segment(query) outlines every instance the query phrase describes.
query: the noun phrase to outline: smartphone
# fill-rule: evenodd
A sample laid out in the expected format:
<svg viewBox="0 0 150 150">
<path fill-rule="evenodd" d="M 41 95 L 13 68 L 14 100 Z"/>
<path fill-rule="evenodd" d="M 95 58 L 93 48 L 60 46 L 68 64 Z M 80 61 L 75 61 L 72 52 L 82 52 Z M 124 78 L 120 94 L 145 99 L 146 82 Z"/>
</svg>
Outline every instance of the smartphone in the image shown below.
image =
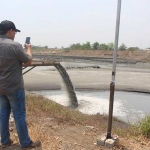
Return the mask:
<svg viewBox="0 0 150 150">
<path fill-rule="evenodd" d="M 30 37 L 26 37 L 25 45 L 26 44 L 30 44 Z"/>
</svg>

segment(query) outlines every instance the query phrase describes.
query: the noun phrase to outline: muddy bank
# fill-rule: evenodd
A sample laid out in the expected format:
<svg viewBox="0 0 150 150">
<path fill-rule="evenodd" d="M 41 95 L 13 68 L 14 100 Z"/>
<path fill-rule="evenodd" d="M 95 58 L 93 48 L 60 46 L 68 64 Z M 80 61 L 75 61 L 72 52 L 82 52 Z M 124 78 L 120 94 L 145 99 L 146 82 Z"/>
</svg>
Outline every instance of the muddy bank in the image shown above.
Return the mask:
<svg viewBox="0 0 150 150">
<path fill-rule="evenodd" d="M 73 63 L 78 62 L 78 58 L 80 63 L 90 64 L 92 66 L 67 66 L 66 69 L 72 82 L 75 89 L 78 90 L 109 90 L 110 85 L 111 81 L 111 76 L 112 70 L 110 66 L 112 65 L 112 58 L 106 58 L 83 56 L 72 56 L 50 55 L 51 54 L 46 55 L 34 54 L 34 59 L 48 60 L 60 61 L 58 62 L 63 63 L 63 59 L 66 61 L 67 65 L 71 62 Z M 121 69 L 117 70 L 116 76 L 116 80 L 115 89 L 121 91 L 129 91 L 146 92 L 150 92 L 150 86 L 149 73 L 150 63 L 147 63 L 139 62 L 136 60 L 130 60 L 116 59 L 119 61 L 124 63 L 126 64 L 122 66 L 122 64 L 117 63 L 117 64 Z M 40 71 L 36 71 L 34 70 L 24 75 L 25 85 L 26 90 L 59 90 L 63 88 L 63 83 L 60 76 L 59 72 L 54 69 L 52 70 Z M 107 68 L 108 69 L 101 68 L 101 64 L 103 64 L 103 62 L 99 62 L 99 60 L 104 61 L 106 67 L 107 66 L 109 65 L 109 69 Z M 129 67 L 123 71 L 122 67 Z M 95 60 L 96 58 L 97 62 L 96 64 Z M 85 60 L 88 59 L 88 61 Z"/>
<path fill-rule="evenodd" d="M 68 73 L 75 89 L 76 90 L 109 90 L 109 88 L 111 80 L 111 75 L 112 71 L 110 70 L 104 69 L 84 70 L 80 70 L 74 69 L 76 70 L 70 69 L 72 70 L 67 70 Z M 60 74 L 56 71 L 34 71 L 34 70 L 24 75 L 25 89 L 30 91 L 35 90 L 51 90 L 62 89 L 63 87 L 63 83 L 61 79 Z M 138 72 L 124 71 L 118 70 L 116 76 L 116 82 L 115 89 L 121 91 L 129 91 L 146 92 L 150 92 L 150 87 L 149 72 Z"/>
<path fill-rule="evenodd" d="M 48 55 L 38 54 L 34 54 L 34 58 L 39 58 L 43 59 L 44 58 L 48 58 L 52 60 L 59 60 L 57 61 L 61 60 L 59 61 L 73 60 L 71 61 L 76 60 L 84 61 L 86 60 L 95 61 L 109 63 L 113 63 L 113 59 L 111 58 L 95 57 L 79 56 L 66 56 L 58 55 L 54 55 L 46 54 Z M 135 64 L 139 61 L 135 60 L 127 59 L 128 60 L 119 58 L 117 60 L 118 65 L 119 64 Z"/>
<path fill-rule="evenodd" d="M 64 54 L 62 55 L 58 53 L 59 54 L 49 54 L 51 53 L 45 54 L 37 54 L 33 53 L 34 59 L 39 59 L 44 60 L 44 59 L 52 61 L 65 62 L 78 62 L 76 61 L 85 62 L 93 62 L 101 64 L 105 64 L 112 65 L 113 63 L 113 59 L 112 55 L 108 57 L 107 56 L 107 55 L 102 56 L 96 55 L 98 56 L 89 55 L 91 56 L 85 55 L 83 56 L 78 54 L 78 56 L 69 56 Z M 138 53 L 137 55 L 134 51 L 135 54 L 133 56 L 135 57 L 130 57 L 128 56 L 129 54 L 126 56 L 127 55 L 123 55 L 124 53 L 126 54 L 127 52 L 126 53 L 124 52 L 122 55 L 120 54 L 120 58 L 119 56 L 116 61 L 117 65 L 126 65 L 130 67 L 143 68 L 150 68 L 150 62 L 146 60 L 149 59 L 150 55 L 150 52 L 136 52 Z M 128 53 L 132 53 L 130 52 L 128 52 Z"/>
<path fill-rule="evenodd" d="M 52 50 L 46 50 L 38 51 L 36 50 L 33 52 L 35 56 L 36 55 L 42 56 L 42 55 L 46 56 L 50 55 L 56 57 L 54 56 L 68 57 L 78 58 L 91 59 L 107 59 L 105 60 L 112 59 L 113 57 L 113 51 L 103 50 L 66 50 L 54 49 Z M 122 51 L 118 50 L 117 53 L 117 59 L 120 60 L 139 61 L 137 62 L 150 62 L 150 51 L 141 50 L 129 51 Z"/>
</svg>

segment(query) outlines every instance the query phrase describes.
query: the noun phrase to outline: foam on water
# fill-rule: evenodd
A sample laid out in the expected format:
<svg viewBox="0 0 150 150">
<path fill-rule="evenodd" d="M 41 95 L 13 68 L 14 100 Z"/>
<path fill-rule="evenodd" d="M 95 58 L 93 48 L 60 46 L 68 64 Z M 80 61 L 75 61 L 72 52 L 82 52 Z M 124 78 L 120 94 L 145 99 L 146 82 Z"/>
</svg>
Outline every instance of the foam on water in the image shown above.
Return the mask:
<svg viewBox="0 0 150 150">
<path fill-rule="evenodd" d="M 149 95 L 141 94 L 137 93 L 119 92 L 115 92 L 114 104 L 113 115 L 122 120 L 126 122 L 134 123 L 134 122 L 139 120 L 139 119 L 143 118 L 148 111 L 149 106 L 146 108 L 141 106 L 141 107 L 137 105 L 138 100 L 137 98 L 137 103 L 133 98 L 134 96 L 136 100 L 136 96 L 143 100 L 143 103 L 149 100 Z M 98 114 L 96 113 L 104 114 L 108 115 L 109 105 L 109 91 L 101 91 L 97 92 L 95 91 L 81 91 L 83 92 L 76 91 L 77 96 L 78 100 L 79 107 L 77 109 L 81 112 L 87 114 Z M 37 91 L 39 92 L 34 92 L 42 95 L 60 104 L 65 106 L 69 106 L 69 99 L 65 91 Z M 135 104 L 136 102 L 136 106 Z"/>
</svg>

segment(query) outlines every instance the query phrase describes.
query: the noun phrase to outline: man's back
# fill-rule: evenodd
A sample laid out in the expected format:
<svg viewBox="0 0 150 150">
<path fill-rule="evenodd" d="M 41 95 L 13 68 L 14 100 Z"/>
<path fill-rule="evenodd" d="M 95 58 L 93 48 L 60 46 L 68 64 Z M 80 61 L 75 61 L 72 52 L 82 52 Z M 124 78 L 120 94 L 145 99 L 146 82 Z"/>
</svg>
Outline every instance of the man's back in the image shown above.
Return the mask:
<svg viewBox="0 0 150 150">
<path fill-rule="evenodd" d="M 11 21 L 7 20 L 5 20 L 0 23 L 0 124 L 1 148 L 6 148 L 6 149 L 14 142 L 10 139 L 9 122 L 10 113 L 12 110 L 14 118 L 19 140 L 21 147 L 21 149 L 31 149 L 41 145 L 41 141 L 33 142 L 30 138 L 28 132 L 28 130 L 26 120 L 26 104 L 25 93 L 23 85 L 22 70 L 22 64 L 23 62 L 25 66 L 29 66 L 32 62 L 32 58 L 31 45 L 26 43 L 24 44 L 26 52 L 24 50 L 20 44 L 16 42 L 14 42 L 15 36 L 17 32 L 20 32 L 20 30 L 16 28 L 15 24 Z"/>
<path fill-rule="evenodd" d="M 26 62 L 29 61 L 29 57 L 24 51 L 21 45 L 21 44 L 18 43 L 13 41 L 5 36 L 1 35 L 0 36 L 0 94 L 10 94 L 15 92 L 20 89 L 23 89 L 24 84 L 23 86 L 22 69 L 22 62 Z"/>
</svg>

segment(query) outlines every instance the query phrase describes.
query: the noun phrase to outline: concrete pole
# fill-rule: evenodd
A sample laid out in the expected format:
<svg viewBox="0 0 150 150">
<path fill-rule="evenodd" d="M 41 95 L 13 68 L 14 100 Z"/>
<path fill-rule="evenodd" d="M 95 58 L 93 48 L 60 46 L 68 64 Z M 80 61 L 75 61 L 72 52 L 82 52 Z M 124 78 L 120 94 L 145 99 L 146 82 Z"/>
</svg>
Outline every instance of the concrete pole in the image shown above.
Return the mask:
<svg viewBox="0 0 150 150">
<path fill-rule="evenodd" d="M 112 124 L 113 112 L 114 95 L 115 86 L 115 82 L 116 68 L 117 54 L 118 48 L 119 32 L 120 22 L 121 6 L 121 0 L 118 0 L 117 14 L 116 23 L 115 41 L 114 49 L 113 58 L 113 65 L 112 76 L 112 80 L 110 84 L 110 91 L 109 106 L 109 113 L 108 122 L 107 135 L 107 139 L 110 139 L 111 137 Z"/>
</svg>

